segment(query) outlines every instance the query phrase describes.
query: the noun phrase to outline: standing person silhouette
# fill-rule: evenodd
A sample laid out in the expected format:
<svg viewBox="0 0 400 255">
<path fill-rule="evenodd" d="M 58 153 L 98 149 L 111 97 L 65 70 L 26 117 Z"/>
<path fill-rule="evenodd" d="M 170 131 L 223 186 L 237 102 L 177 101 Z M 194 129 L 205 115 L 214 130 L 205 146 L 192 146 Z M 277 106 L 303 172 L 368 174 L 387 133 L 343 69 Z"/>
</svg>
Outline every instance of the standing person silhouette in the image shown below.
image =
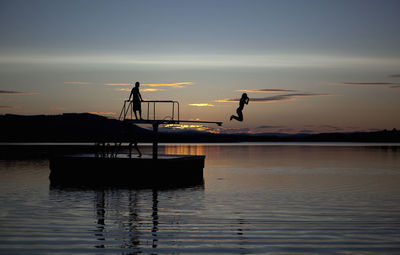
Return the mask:
<svg viewBox="0 0 400 255">
<path fill-rule="evenodd" d="M 138 111 L 140 120 L 143 120 L 141 114 L 141 101 L 143 101 L 142 97 L 139 91 L 140 82 L 136 82 L 135 85 L 136 86 L 132 88 L 129 98 L 129 100 L 130 100 L 132 96 L 132 109 L 134 112 L 136 120 L 137 119 L 138 119 L 136 111 Z"/>
<path fill-rule="evenodd" d="M 128 157 L 131 158 L 132 156 L 132 148 L 136 149 L 136 150 L 138 153 L 139 154 L 138 157 L 142 157 L 142 154 L 138 146 L 138 137 L 137 137 L 135 129 L 134 130 L 133 125 L 129 124 L 127 124 L 126 129 L 128 132 L 127 134 L 129 142 L 129 147 L 128 145 L 129 152 Z"/>
<path fill-rule="evenodd" d="M 238 116 L 231 115 L 230 120 L 234 119 L 238 121 L 243 121 L 243 115 L 242 111 L 244 107 L 245 104 L 248 104 L 249 100 L 249 99 L 246 93 L 243 93 L 239 103 L 239 106 L 236 111 L 238 115 Z"/>
</svg>

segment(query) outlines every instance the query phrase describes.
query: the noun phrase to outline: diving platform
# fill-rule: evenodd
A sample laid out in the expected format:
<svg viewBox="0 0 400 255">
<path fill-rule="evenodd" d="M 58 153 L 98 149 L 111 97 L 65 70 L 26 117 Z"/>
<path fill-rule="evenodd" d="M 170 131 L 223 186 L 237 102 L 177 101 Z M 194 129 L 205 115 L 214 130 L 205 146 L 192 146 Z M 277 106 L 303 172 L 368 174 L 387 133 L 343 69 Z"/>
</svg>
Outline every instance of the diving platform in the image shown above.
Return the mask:
<svg viewBox="0 0 400 255">
<path fill-rule="evenodd" d="M 222 124 L 222 122 L 212 121 L 208 121 L 188 120 L 147 120 L 143 119 L 143 120 L 130 119 L 126 119 L 125 122 L 132 124 L 147 124 L 156 125 L 154 124 L 160 125 L 164 125 L 177 124 L 186 123 L 205 124 L 215 124 L 219 126 L 223 125 Z"/>
<path fill-rule="evenodd" d="M 76 154 L 72 155 L 60 155 L 53 157 L 50 163 L 51 172 L 49 177 L 52 186 L 121 186 L 147 188 L 158 187 L 183 187 L 204 184 L 203 175 L 204 162 L 205 156 L 171 155 L 160 155 L 157 160 L 154 160 L 151 155 L 144 155 L 140 158 L 136 157 L 131 157 L 127 154 L 119 154 L 112 158 L 106 157 L 97 157 L 92 154 Z"/>
<path fill-rule="evenodd" d="M 139 157 L 133 156 L 129 153 L 119 153 L 122 142 L 108 141 L 108 147 L 105 142 L 98 146 L 102 151 L 90 154 L 55 155 L 50 160 L 50 180 L 52 185 L 63 185 L 67 184 L 80 185 L 132 185 L 136 187 L 157 187 L 194 185 L 203 184 L 203 171 L 205 159 L 205 155 L 158 155 L 158 134 L 160 125 L 165 125 L 186 123 L 207 124 L 214 124 L 221 126 L 222 122 L 215 121 L 183 120 L 179 119 L 179 102 L 170 100 L 142 101 L 142 104 L 147 105 L 147 111 L 145 115 L 145 119 L 138 119 L 134 118 L 133 102 L 129 100 L 125 100 L 119 118 L 123 123 L 135 125 L 138 124 L 151 125 L 153 130 L 152 154 Z M 156 106 L 160 104 L 169 104 L 172 110 L 170 115 L 160 119 L 156 119 Z M 114 146 L 109 145 L 113 142 Z"/>
<path fill-rule="evenodd" d="M 223 122 L 215 121 L 186 120 L 180 120 L 180 106 L 178 101 L 168 100 L 145 100 L 141 103 L 147 105 L 146 114 L 144 113 L 145 119 L 138 119 L 134 112 L 133 107 L 133 101 L 129 100 L 125 100 L 122 108 L 120 113 L 119 120 L 132 124 L 148 124 L 152 125 L 153 131 L 153 159 L 158 159 L 158 129 L 160 125 L 169 125 L 174 124 L 178 125 L 182 123 L 209 124 L 215 124 L 221 126 Z M 158 104 L 167 104 L 171 111 L 169 116 L 166 116 L 162 119 L 156 119 L 156 109 Z"/>
</svg>

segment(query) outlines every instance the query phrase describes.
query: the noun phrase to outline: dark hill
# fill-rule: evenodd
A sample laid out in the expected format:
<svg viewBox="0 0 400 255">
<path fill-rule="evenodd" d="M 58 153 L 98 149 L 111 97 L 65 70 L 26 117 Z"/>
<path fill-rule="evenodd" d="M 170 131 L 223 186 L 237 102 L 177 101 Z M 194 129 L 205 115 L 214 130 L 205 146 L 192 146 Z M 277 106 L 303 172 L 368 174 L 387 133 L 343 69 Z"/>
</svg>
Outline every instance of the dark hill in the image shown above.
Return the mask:
<svg viewBox="0 0 400 255">
<path fill-rule="evenodd" d="M 7 114 L 5 115 L 0 115 L 0 142 L 99 142 L 103 141 L 112 142 L 118 141 L 125 142 L 134 139 L 140 142 L 152 142 L 152 131 L 133 125 L 128 125 L 121 121 L 87 113 L 68 113 L 60 115 L 45 115 L 27 116 Z M 400 142 L 400 132 L 395 129 L 389 131 L 385 130 L 381 131 L 371 132 L 339 133 L 305 134 L 259 134 L 255 135 L 243 134 L 214 134 L 205 132 L 189 131 L 165 132 L 160 132 L 159 137 L 160 142 L 257 142 Z"/>
<path fill-rule="evenodd" d="M 110 141 L 121 140 L 129 140 L 129 134 L 133 134 L 141 137 L 145 139 L 149 136 L 149 131 L 136 126 L 127 125 L 118 120 L 112 119 L 97 115 L 86 113 L 68 113 L 60 115 L 41 115 L 31 116 L 13 115 L 9 114 L 5 115 L 0 115 L 0 124 L 1 128 L 0 139 L 1 142 L 94 142 L 106 140 Z"/>
</svg>

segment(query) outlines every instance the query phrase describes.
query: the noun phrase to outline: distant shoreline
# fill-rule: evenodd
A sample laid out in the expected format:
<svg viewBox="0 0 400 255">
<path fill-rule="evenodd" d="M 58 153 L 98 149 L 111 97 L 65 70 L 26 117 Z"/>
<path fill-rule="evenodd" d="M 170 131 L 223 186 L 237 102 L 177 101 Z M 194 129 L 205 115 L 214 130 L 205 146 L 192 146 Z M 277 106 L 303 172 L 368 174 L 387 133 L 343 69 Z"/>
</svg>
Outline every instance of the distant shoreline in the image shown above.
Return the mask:
<svg viewBox="0 0 400 255">
<path fill-rule="evenodd" d="M 160 142 L 160 145 L 164 146 L 169 145 L 201 145 L 206 146 L 208 145 L 213 146 L 217 145 L 226 146 L 231 146 L 238 145 L 236 146 L 247 145 L 261 145 L 270 146 L 289 145 L 293 145 L 320 146 L 400 146 L 400 142 L 329 142 L 306 142 L 308 141 L 300 142 L 283 141 L 281 142 L 266 142 L 260 141 L 258 142 Z M 66 147 L 73 146 L 81 147 L 90 146 L 94 146 L 95 142 L 0 142 L 0 148 L 2 147 L 19 146 L 17 147 L 30 146 L 55 146 L 59 147 L 66 146 Z M 143 142 L 138 145 L 145 146 L 152 146 L 152 142 Z M 121 147 L 126 147 L 128 144 L 128 142 L 123 142 Z"/>
<path fill-rule="evenodd" d="M 105 117 L 97 115 L 85 113 L 80 114 L 76 113 L 71 114 L 26 116 L 20 115 L 0 115 L 0 125 L 2 128 L 0 135 L 0 143 L 83 143 L 106 142 L 126 142 L 134 140 L 140 143 L 150 143 L 154 139 L 152 131 L 114 119 L 109 119 Z M 225 134 L 194 131 L 159 132 L 157 140 L 161 143 L 227 143 L 250 142 L 343 142 L 370 143 L 400 143 L 400 131 L 393 128 L 392 130 L 385 130 L 369 132 L 334 133 L 302 134 L 267 133 L 259 134 Z"/>
</svg>

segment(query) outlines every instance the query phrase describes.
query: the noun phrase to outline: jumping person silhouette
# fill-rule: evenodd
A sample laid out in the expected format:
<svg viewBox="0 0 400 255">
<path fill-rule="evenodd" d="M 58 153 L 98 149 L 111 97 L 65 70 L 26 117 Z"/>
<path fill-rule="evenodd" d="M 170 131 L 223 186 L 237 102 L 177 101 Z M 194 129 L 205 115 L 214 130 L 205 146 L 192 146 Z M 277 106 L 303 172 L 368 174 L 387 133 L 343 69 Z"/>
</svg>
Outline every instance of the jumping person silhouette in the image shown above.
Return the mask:
<svg viewBox="0 0 400 255">
<path fill-rule="evenodd" d="M 136 86 L 132 88 L 129 98 L 129 100 L 130 100 L 132 96 L 132 109 L 134 112 L 136 120 L 137 118 L 138 120 L 136 111 L 139 111 L 139 116 L 140 120 L 143 120 L 141 114 L 141 101 L 143 101 L 142 97 L 139 91 L 140 82 L 136 82 L 135 85 Z"/>
<path fill-rule="evenodd" d="M 234 119 L 238 121 L 243 121 L 243 115 L 242 111 L 244 107 L 244 104 L 248 104 L 249 100 L 249 99 L 246 93 L 243 93 L 239 103 L 239 106 L 236 111 L 238 115 L 238 116 L 231 115 L 230 120 Z"/>
</svg>

